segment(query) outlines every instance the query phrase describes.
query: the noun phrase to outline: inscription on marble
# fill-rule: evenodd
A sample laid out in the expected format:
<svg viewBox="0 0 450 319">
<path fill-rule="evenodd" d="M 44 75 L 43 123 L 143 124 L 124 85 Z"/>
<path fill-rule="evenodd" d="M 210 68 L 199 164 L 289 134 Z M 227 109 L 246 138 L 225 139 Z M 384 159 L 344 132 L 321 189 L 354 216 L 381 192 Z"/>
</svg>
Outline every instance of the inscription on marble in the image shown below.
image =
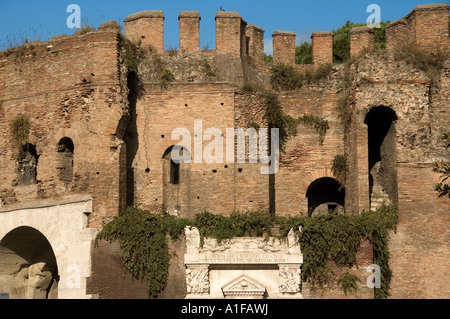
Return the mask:
<svg viewBox="0 0 450 319">
<path fill-rule="evenodd" d="M 275 263 L 275 264 L 287 262 L 287 255 L 283 254 L 206 254 L 204 255 L 200 255 L 200 262 L 208 263 L 213 264 L 239 264 L 256 263 L 260 264 Z"/>
</svg>

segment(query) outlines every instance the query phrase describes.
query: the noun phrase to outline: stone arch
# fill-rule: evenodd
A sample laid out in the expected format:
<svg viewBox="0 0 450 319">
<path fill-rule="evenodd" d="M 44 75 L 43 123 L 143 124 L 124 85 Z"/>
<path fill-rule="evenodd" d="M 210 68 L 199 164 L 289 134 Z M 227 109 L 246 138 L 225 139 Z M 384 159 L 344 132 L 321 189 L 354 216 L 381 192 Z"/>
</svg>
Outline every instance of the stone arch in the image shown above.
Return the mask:
<svg viewBox="0 0 450 319">
<path fill-rule="evenodd" d="M 27 226 L 20 226 L 7 233 L 0 241 L 0 291 L 4 292 L 9 291 L 11 299 L 57 299 L 57 287 L 59 279 L 56 257 L 50 244 L 43 234 L 34 228 Z"/>
<path fill-rule="evenodd" d="M 345 190 L 342 186 L 336 179 L 329 177 L 321 177 L 312 182 L 309 186 L 306 192 L 306 196 L 308 199 L 308 216 L 326 213 L 331 210 L 334 211 L 338 208 L 338 211 L 343 212 L 345 203 Z"/>
<path fill-rule="evenodd" d="M 378 106 L 370 108 L 365 117 L 364 122 L 367 126 L 368 132 L 368 138 L 367 142 L 368 148 L 369 193 L 370 207 L 373 210 L 383 204 L 397 203 L 397 175 L 396 166 L 397 162 L 396 155 L 396 122 L 398 118 L 395 111 L 391 108 L 386 106 Z"/>
<path fill-rule="evenodd" d="M 323 167 L 325 168 L 318 169 L 306 175 L 300 183 L 300 187 L 299 194 L 301 194 L 301 196 L 306 196 L 306 194 L 307 190 L 311 183 L 320 178 L 327 177 L 333 177 L 333 175 L 330 168 L 329 168 Z"/>
<path fill-rule="evenodd" d="M 163 210 L 171 214 L 185 217 L 189 217 L 190 205 L 190 190 L 191 168 L 191 154 L 187 148 L 176 145 L 172 145 L 165 150 L 162 156 L 163 188 Z M 173 151 L 179 156 L 173 157 Z"/>
<path fill-rule="evenodd" d="M 30 202 L 27 207 L 19 207 L 6 210 L 0 210 L 0 246 L 4 248 L 4 240 L 14 230 L 31 230 L 35 234 L 32 238 L 45 238 L 52 250 L 58 270 L 57 274 L 59 279 L 56 291 L 52 291 L 51 296 L 56 296 L 61 299 L 80 299 L 91 298 L 86 293 L 86 278 L 91 276 L 91 246 L 98 230 L 91 228 L 87 228 L 88 215 L 92 212 L 92 199 L 88 199 L 71 199 L 71 201 L 60 202 L 44 205 L 40 202 Z M 38 263 L 33 270 L 35 274 L 46 269 L 43 264 Z M 0 282 L 0 287 L 3 293 L 5 288 L 1 285 L 5 282 Z M 11 245 L 5 247 L 10 250 Z M 15 234 L 23 234 L 22 231 Z M 36 235 L 41 233 L 41 237 Z"/>
</svg>

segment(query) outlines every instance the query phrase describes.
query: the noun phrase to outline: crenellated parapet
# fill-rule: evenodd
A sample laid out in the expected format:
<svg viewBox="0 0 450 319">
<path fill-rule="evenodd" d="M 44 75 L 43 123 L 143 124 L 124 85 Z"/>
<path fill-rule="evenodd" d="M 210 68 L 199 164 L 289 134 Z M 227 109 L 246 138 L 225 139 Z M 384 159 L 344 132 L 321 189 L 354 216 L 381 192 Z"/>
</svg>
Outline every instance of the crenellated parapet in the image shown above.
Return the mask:
<svg viewBox="0 0 450 319">
<path fill-rule="evenodd" d="M 362 26 L 360 27 L 354 27 L 350 32 L 350 56 L 354 57 L 360 55 L 365 50 L 369 49 L 373 49 L 375 44 L 375 39 L 374 30 L 366 26 Z"/>
<path fill-rule="evenodd" d="M 143 11 L 127 16 L 124 21 L 125 31 L 125 35 L 133 42 L 140 45 L 145 48 L 152 47 L 157 51 L 162 53 L 164 50 L 164 20 L 165 18 L 162 10 L 155 10 L 151 11 Z"/>
<path fill-rule="evenodd" d="M 230 54 L 235 57 L 242 57 L 246 52 L 246 47 L 247 43 L 245 33 L 246 35 L 246 23 L 237 12 L 231 12 L 227 11 L 223 12 L 217 12 L 215 19 L 216 21 L 216 53 Z"/>
<path fill-rule="evenodd" d="M 180 50 L 186 52 L 198 52 L 200 48 L 200 22 L 201 18 L 198 11 L 181 11 L 179 17 L 179 32 Z"/>
<path fill-rule="evenodd" d="M 312 42 L 312 48 L 313 64 L 316 66 L 324 64 L 333 63 L 333 41 L 334 37 L 332 32 L 313 32 L 311 36 Z"/>
<path fill-rule="evenodd" d="M 418 49 L 431 52 L 444 51 L 449 51 L 450 46 L 449 33 L 449 7 L 447 3 L 436 3 L 436 4 L 417 5 L 407 16 L 402 19 L 393 22 L 386 28 L 387 49 L 390 50 L 403 45 L 412 45 Z"/>
<path fill-rule="evenodd" d="M 255 61 L 260 62 L 264 61 L 264 37 L 265 31 L 260 27 L 249 23 L 246 27 L 247 49 L 247 55 L 253 58 Z"/>
<path fill-rule="evenodd" d="M 386 46 L 388 50 L 409 44 L 419 49 L 429 51 L 449 51 L 450 47 L 449 32 L 449 6 L 445 3 L 418 5 L 405 17 L 389 24 L 386 30 Z M 212 53 L 227 54 L 240 59 L 249 57 L 254 65 L 264 65 L 264 31 L 261 27 L 249 24 L 236 12 L 228 11 L 218 11 L 215 16 L 216 26 L 216 48 Z M 164 13 L 160 10 L 144 11 L 129 15 L 125 20 L 125 36 L 135 43 L 143 47 L 153 47 L 157 52 L 164 53 Z M 182 11 L 179 15 L 179 40 L 181 52 L 192 53 L 200 52 L 200 25 L 201 17 L 198 11 Z M 275 30 L 272 35 L 273 47 L 273 60 L 275 64 L 281 63 L 295 66 L 296 33 L 292 32 Z M 333 62 L 333 32 L 313 32 L 311 36 L 313 61 L 314 67 Z M 350 35 L 350 56 L 357 56 L 366 49 L 373 49 L 375 42 L 374 29 L 365 26 L 352 28 Z"/>
<path fill-rule="evenodd" d="M 273 60 L 275 64 L 281 63 L 288 65 L 295 65 L 295 59 L 296 33 L 288 31 L 283 31 L 275 30 L 272 36 L 273 38 Z"/>
</svg>

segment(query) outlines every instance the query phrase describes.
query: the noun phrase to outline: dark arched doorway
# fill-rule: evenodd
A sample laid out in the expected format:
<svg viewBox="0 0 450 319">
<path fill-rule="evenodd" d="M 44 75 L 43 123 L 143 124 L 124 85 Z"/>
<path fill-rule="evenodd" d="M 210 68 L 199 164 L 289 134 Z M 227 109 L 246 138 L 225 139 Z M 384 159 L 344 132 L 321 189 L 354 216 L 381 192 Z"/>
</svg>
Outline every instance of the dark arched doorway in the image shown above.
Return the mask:
<svg viewBox="0 0 450 319">
<path fill-rule="evenodd" d="M 372 211 L 384 204 L 397 203 L 397 191 L 396 149 L 395 126 L 397 118 L 395 111 L 388 107 L 383 106 L 379 106 L 371 109 L 367 115 L 364 122 L 368 127 L 368 151 L 369 183 L 370 207 Z"/>
<path fill-rule="evenodd" d="M 58 295 L 58 282 L 59 280 L 57 262 L 52 247 L 44 235 L 34 228 L 25 226 L 21 226 L 11 231 L 3 237 L 0 242 L 0 292 L 9 293 L 11 299 L 57 299 Z"/>
<path fill-rule="evenodd" d="M 331 211 L 343 212 L 344 208 L 345 200 L 345 190 L 339 182 L 333 178 L 325 177 L 318 179 L 311 183 L 307 190 L 306 195 L 308 199 L 308 216 L 329 213 L 327 212 Z"/>
</svg>

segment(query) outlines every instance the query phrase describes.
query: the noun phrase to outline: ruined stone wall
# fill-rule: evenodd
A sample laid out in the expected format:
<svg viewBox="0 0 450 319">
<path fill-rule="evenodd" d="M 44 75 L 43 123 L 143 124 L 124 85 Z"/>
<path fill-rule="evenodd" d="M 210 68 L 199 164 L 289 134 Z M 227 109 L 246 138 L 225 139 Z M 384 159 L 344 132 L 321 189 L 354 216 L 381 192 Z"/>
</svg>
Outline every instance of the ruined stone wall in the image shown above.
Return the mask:
<svg viewBox="0 0 450 319">
<path fill-rule="evenodd" d="M 365 116 L 372 107 L 386 106 L 394 110 L 398 118 L 395 124 L 396 151 L 390 156 L 396 156 L 398 187 L 398 206 L 399 220 L 397 232 L 390 235 L 391 265 L 393 276 L 391 298 L 427 298 L 436 297 L 441 298 L 449 295 L 448 287 L 439 279 L 449 269 L 445 260 L 449 258 L 450 248 L 448 244 L 448 219 L 443 212 L 448 210 L 450 203 L 438 197 L 432 186 L 437 182 L 437 175 L 432 172 L 432 162 L 437 159 L 450 156 L 443 146 L 437 146 L 436 140 L 448 123 L 448 115 L 443 115 L 448 107 L 442 98 L 447 95 L 445 89 L 430 95 L 429 79 L 423 72 L 416 70 L 402 62 L 394 62 L 392 57 L 375 57 L 363 60 L 359 66 L 357 75 L 359 79 L 366 78 L 356 88 L 355 94 L 356 102 L 356 145 L 366 145 L 367 129 L 364 123 Z M 368 209 L 367 188 L 367 148 L 357 147 L 357 166 L 349 169 L 358 169 L 359 209 Z M 448 73 L 445 67 L 441 77 L 442 89 L 448 85 Z"/>
<path fill-rule="evenodd" d="M 94 211 L 91 222 L 93 226 L 100 226 L 104 217 L 117 215 L 121 200 L 119 154 L 125 146 L 121 140 L 115 137 L 117 127 L 120 119 L 127 111 L 126 91 L 121 84 L 122 76 L 119 67 L 119 41 L 118 34 L 114 32 L 96 32 L 80 36 L 67 37 L 44 43 L 34 43 L 11 50 L 2 52 L 0 59 L 1 78 L 6 82 L 2 85 L 0 119 L 1 202 L 5 205 L 26 199 L 56 197 L 69 193 L 93 195 L 94 201 Z M 11 137 L 10 124 L 20 113 L 28 117 L 31 130 L 27 141 L 35 146 L 38 157 L 36 183 L 24 186 L 17 185 L 17 158 L 20 150 Z M 74 145 L 73 170 L 73 181 L 67 184 L 61 177 L 58 167 L 60 163 L 58 148 L 58 141 L 65 137 L 71 138 Z"/>
<path fill-rule="evenodd" d="M 383 152 L 394 157 L 395 167 L 384 166 L 387 184 L 395 182 L 395 188 L 385 187 L 390 199 L 399 205 L 399 223 L 397 232 L 391 234 L 392 298 L 415 298 L 448 297 L 450 293 L 442 277 L 449 272 L 448 213 L 450 206 L 447 198 L 438 198 L 433 188 L 439 177 L 431 171 L 433 161 L 449 158 L 448 150 L 440 144 L 439 136 L 449 127 L 448 90 L 450 86 L 450 63 L 446 62 L 436 91 L 430 89 L 431 81 L 426 74 L 386 54 L 369 55 L 358 63 L 350 98 L 353 113 L 351 123 L 345 127 L 335 107 L 341 94 L 338 74 L 342 74 L 342 66 L 335 66 L 327 80 L 295 90 L 278 94 L 284 112 L 294 117 L 310 114 L 329 121 L 329 128 L 321 144 L 317 130 L 300 122 L 297 134 L 290 138 L 280 159 L 280 171 L 271 177 L 260 173 L 262 164 L 227 162 L 225 150 L 227 129 L 268 126 L 264 118 L 265 106 L 263 93 L 239 91 L 244 84 L 257 84 L 267 89 L 271 65 L 263 61 L 263 29 L 249 25 L 235 12 L 219 12 L 216 17 L 216 50 L 199 50 L 199 17 L 196 11 L 180 13 L 180 50 L 164 50 L 164 15 L 159 10 L 130 15 L 125 21 L 125 35 L 139 47 L 138 71 L 126 80 L 126 61 L 121 39 L 116 32 L 96 32 L 78 36 L 57 38 L 45 43 L 34 43 L 0 54 L 0 204 L 5 207 L 31 199 L 53 199 L 68 194 L 84 194 L 94 197 L 90 226 L 100 227 L 127 205 L 140 204 L 142 208 L 157 212 L 168 211 L 181 217 L 191 217 L 203 211 L 226 215 L 236 210 L 272 210 L 278 216 L 297 216 L 308 212 L 307 191 L 312 182 L 324 177 L 333 177 L 331 166 L 335 155 L 346 155 L 349 163 L 346 193 L 346 213 L 356 214 L 371 208 L 375 198 L 370 190 L 367 113 L 381 105 L 394 111 L 397 118 L 390 136 L 395 144 L 384 145 Z M 418 6 L 406 18 L 390 25 L 387 32 L 388 49 L 394 48 L 410 38 L 418 48 L 431 51 L 446 47 L 448 39 L 448 7 L 443 5 Z M 88 292 L 104 298 L 146 298 L 146 286 L 122 274 L 119 246 L 103 242 L 92 251 L 93 271 Z M 164 156 L 166 151 L 179 142 L 178 135 L 172 141 L 172 131 L 186 128 L 192 140 L 183 144 L 194 161 L 212 141 L 203 140 L 198 150 L 194 144 L 195 133 L 204 135 L 208 128 L 218 128 L 223 135 L 223 163 L 200 163 L 180 164 L 180 184 L 170 184 L 170 163 Z M 19 114 L 24 114 L 30 119 L 31 129 L 28 142 L 36 147 L 38 158 L 36 184 L 18 186 L 18 149 L 11 140 L 10 123 Z M 183 255 L 184 243 L 171 241 L 172 258 L 168 285 L 161 298 L 184 297 L 185 289 Z M 333 35 L 329 32 L 315 32 L 312 37 L 314 67 L 333 61 Z M 295 65 L 295 35 L 288 32 L 274 34 L 274 61 Z M 72 181 L 61 177 L 58 143 L 65 136 L 74 143 Z M 373 33 L 356 29 L 352 38 L 352 57 L 373 46 Z M 346 298 L 340 289 L 314 291 L 305 282 L 303 293 L 306 298 Z M 358 258 L 362 267 L 350 271 L 366 279 L 365 267 L 372 263 L 371 245 L 364 243 Z M 361 282 L 361 291 L 354 297 L 371 298 L 371 292 Z M 131 92 L 132 111 L 128 110 L 128 88 Z M 195 120 L 202 120 L 202 127 L 196 133 Z M 173 74 L 171 81 L 163 81 L 162 75 Z M 301 71 L 313 66 L 295 66 Z"/>
</svg>

